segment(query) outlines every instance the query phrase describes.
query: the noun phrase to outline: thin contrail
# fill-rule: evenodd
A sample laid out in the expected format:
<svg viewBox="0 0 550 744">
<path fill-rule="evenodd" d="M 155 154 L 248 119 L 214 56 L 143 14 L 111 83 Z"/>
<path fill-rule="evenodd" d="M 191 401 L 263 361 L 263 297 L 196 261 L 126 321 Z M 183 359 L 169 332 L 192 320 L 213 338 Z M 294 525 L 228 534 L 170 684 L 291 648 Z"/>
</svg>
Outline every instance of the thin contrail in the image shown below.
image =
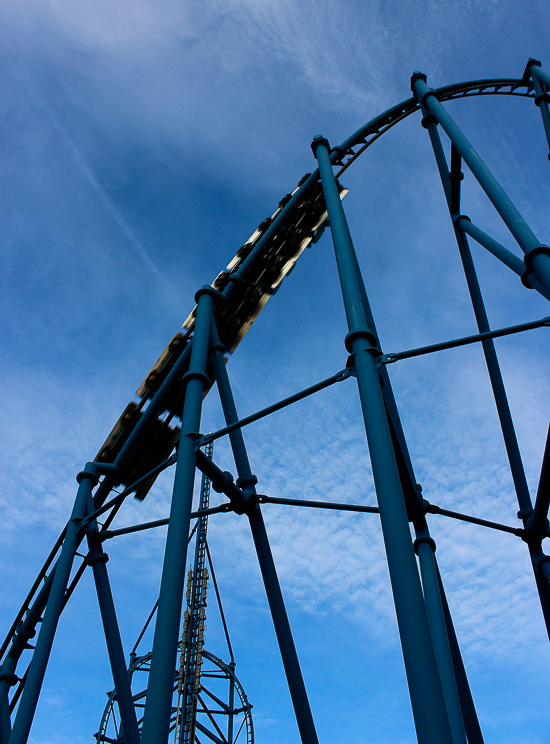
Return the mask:
<svg viewBox="0 0 550 744">
<path fill-rule="evenodd" d="M 38 91 L 28 75 L 19 72 L 18 75 L 33 98 L 43 108 L 54 127 L 70 151 L 77 166 L 111 217 L 134 249 L 141 261 L 170 297 L 181 311 L 181 301 L 149 256 L 146 250 L 137 238 L 113 202 L 110 196 L 99 182 L 81 154 L 77 146 L 63 125 L 61 121 L 45 97 Z"/>
</svg>

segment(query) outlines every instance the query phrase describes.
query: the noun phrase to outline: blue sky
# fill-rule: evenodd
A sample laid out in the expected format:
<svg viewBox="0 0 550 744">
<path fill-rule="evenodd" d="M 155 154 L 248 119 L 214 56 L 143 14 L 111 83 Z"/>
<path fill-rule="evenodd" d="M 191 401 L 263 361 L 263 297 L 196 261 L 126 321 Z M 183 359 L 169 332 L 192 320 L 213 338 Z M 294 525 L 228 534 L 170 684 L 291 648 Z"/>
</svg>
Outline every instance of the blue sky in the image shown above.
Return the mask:
<svg viewBox="0 0 550 744">
<path fill-rule="evenodd" d="M 197 287 L 210 282 L 301 176 L 314 168 L 310 139 L 320 131 L 335 145 L 375 115 L 410 95 L 409 75 L 420 68 L 434 87 L 472 78 L 520 77 L 530 56 L 549 67 L 547 2 L 333 2 L 220 2 L 3 0 L 0 51 L 2 82 L 2 460 L 0 630 L 4 633 L 71 510 L 77 473 L 96 452 L 152 364 L 190 311 Z M 379 527 L 376 516 L 322 513 L 270 505 L 264 511 L 321 741 L 406 744 L 415 740 Z M 342 178 L 350 192 L 344 203 L 385 352 L 395 351 L 476 331 L 428 137 L 415 116 L 379 140 Z M 432 516 L 430 524 L 486 742 L 541 744 L 548 741 L 548 644 L 524 546 L 515 538 Z M 431 502 L 515 525 L 517 508 L 480 348 L 471 347 L 398 363 L 389 369 L 418 479 Z M 304 254 L 231 359 L 229 369 L 239 410 L 244 415 L 335 372 L 345 365 L 345 326 L 329 234 Z M 248 429 L 247 443 L 261 491 L 272 495 L 376 503 L 354 380 L 350 380 Z M 245 521 L 232 514 L 210 519 L 213 554 L 235 644 L 238 673 L 253 705 L 258 742 L 299 741 L 252 546 Z M 86 577 L 62 619 L 31 739 L 36 744 L 92 741 L 111 684 L 91 581 Z M 453 103 L 448 106 L 542 242 L 550 243 L 548 159 L 539 113 L 531 101 L 487 98 Z M 550 409 L 546 328 L 497 342 L 529 483 L 536 490 Z M 126 646 L 129 650 L 158 590 L 163 532 L 129 537 L 109 545 L 111 577 Z M 547 316 L 547 303 L 496 261 L 473 246 L 491 323 L 496 327 Z M 467 173 L 463 212 L 517 253 L 513 241 Z M 162 478 L 143 504 L 127 503 L 119 524 L 167 516 L 169 478 Z M 205 404 L 203 431 L 222 425 L 215 391 Z M 224 654 L 218 623 L 210 615 L 206 648 Z M 226 445 L 218 444 L 215 457 L 222 467 L 234 470 Z"/>
</svg>

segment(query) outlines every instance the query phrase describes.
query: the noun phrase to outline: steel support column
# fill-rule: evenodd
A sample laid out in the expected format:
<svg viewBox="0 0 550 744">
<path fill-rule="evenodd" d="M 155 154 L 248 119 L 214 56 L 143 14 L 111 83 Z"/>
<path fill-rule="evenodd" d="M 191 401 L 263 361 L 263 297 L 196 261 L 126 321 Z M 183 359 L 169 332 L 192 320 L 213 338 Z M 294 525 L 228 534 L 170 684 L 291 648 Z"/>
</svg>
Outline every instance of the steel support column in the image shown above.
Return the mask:
<svg viewBox="0 0 550 744">
<path fill-rule="evenodd" d="M 442 607 L 446 626 L 447 634 L 460 701 L 461 709 L 468 740 L 468 744 L 484 744 L 483 738 L 463 661 L 447 601 L 436 558 L 434 554 L 434 559 Z"/>
<path fill-rule="evenodd" d="M 349 332 L 346 341 L 347 350 L 353 355 L 380 514 L 382 528 L 414 718 L 419 742 L 439 744 L 453 741 L 432 641 L 396 462 L 377 372 L 372 341 L 373 333 L 367 326 L 363 299 L 366 295 L 360 273 L 356 269 L 356 257 L 331 165 L 328 141 L 319 136 L 313 139 L 312 145 L 319 167 L 335 252 Z"/>
<path fill-rule="evenodd" d="M 97 483 L 96 464 L 88 463 L 83 471 L 77 476 L 79 486 L 73 509 L 59 558 L 56 565 L 55 575 L 49 596 L 36 646 L 28 671 L 25 685 L 9 740 L 9 744 L 26 744 L 32 723 L 63 604 L 66 589 L 79 539 L 80 520 L 85 517 L 92 489 Z"/>
<path fill-rule="evenodd" d="M 466 235 L 459 226 L 460 221 L 456 219 L 460 212 L 461 157 L 459 150 L 452 143 L 451 156 L 451 167 L 449 171 L 436 127 L 437 120 L 430 120 L 426 102 L 422 99 L 421 106 L 430 138 L 453 226 L 477 325 L 481 334 L 491 331 L 482 295 Z M 502 432 L 518 503 L 520 510 L 518 515 L 522 518 L 526 528 L 533 508 L 502 376 L 493 340 L 489 338 L 481 342 Z M 528 545 L 547 631 L 550 638 L 550 587 L 538 573 L 540 546 L 529 542 Z M 414 88 L 418 82 L 415 72 L 412 80 Z M 420 80 L 424 86 L 426 81 Z"/>
<path fill-rule="evenodd" d="M 303 744 L 316 744 L 318 739 L 298 657 L 263 518 L 259 504 L 254 501 L 245 512 L 249 519 L 250 525 L 283 663 L 300 734 Z M 215 323 L 212 322 L 212 359 L 220 398 L 228 427 L 239 420 L 223 356 L 223 348 L 220 344 Z M 230 431 L 229 436 L 238 473 L 237 486 L 250 490 L 255 496 L 257 479 L 252 473 L 241 428 Z"/>
<path fill-rule="evenodd" d="M 412 88 L 418 100 L 441 125 L 481 186 L 524 253 L 526 267 L 535 271 L 546 288 L 550 290 L 550 248 L 540 243 L 521 215 L 472 146 L 438 99 L 435 91 L 427 86 L 425 74 L 414 72 L 412 78 Z"/>
<path fill-rule="evenodd" d="M 435 561 L 435 543 L 430 536 L 427 527 L 423 530 L 418 530 L 419 537 L 415 540 L 414 546 L 418 556 L 428 619 L 439 671 L 453 738 L 453 744 L 466 744 L 466 735 L 459 697 L 458 690 L 446 626 Z"/>
<path fill-rule="evenodd" d="M 159 598 L 142 732 L 142 744 L 167 744 L 182 606 L 196 461 L 196 440 L 200 427 L 203 393 L 208 380 L 206 372 L 213 302 L 218 293 L 210 287 L 203 287 L 196 295 L 198 307 L 189 368 L 185 377 L 187 381 L 178 454 Z"/>
<path fill-rule="evenodd" d="M 129 677 L 113 599 L 106 564 L 108 557 L 103 550 L 95 518 L 87 527 L 87 539 L 89 547 L 88 563 L 92 568 L 109 657 L 111 666 L 124 737 L 125 744 L 139 744 L 140 739 L 135 709 L 133 702 Z M 94 509 L 93 501 L 90 493 L 88 501 L 88 513 L 92 513 Z"/>
<path fill-rule="evenodd" d="M 235 689 L 234 678 L 233 676 L 235 672 L 235 663 L 233 660 L 229 665 L 232 674 L 230 677 L 230 683 L 228 701 L 228 709 L 229 707 L 228 716 L 228 744 L 233 744 L 234 740 L 233 738 L 234 734 L 234 705 Z"/>
<path fill-rule="evenodd" d="M 549 426 L 538 486 L 533 513 L 530 519 L 530 528 L 543 534 L 548 531 L 548 512 L 550 504 L 550 426 Z"/>
<path fill-rule="evenodd" d="M 550 148 L 550 113 L 549 109 L 550 97 L 544 88 L 545 84 L 550 90 L 550 75 L 543 70 L 539 60 L 529 59 L 525 73 L 530 74 L 536 94 L 535 103 L 540 109 L 544 129 L 549 148 Z M 548 157 L 550 160 L 550 152 Z"/>
</svg>

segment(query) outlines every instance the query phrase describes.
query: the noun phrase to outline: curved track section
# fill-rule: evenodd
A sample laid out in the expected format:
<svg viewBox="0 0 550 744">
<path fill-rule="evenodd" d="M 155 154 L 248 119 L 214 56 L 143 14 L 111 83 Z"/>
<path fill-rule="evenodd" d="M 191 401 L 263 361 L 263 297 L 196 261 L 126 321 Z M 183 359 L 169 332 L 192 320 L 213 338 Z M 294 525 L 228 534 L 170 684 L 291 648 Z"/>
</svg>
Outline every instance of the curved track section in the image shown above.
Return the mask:
<svg viewBox="0 0 550 744">
<path fill-rule="evenodd" d="M 84 539 L 87 523 L 103 514 L 102 537 L 106 537 L 110 526 L 125 498 L 131 494 L 144 498 L 160 472 L 175 462 L 172 452 L 180 434 L 178 423 L 182 410 L 184 385 L 182 381 L 189 368 L 190 350 L 195 320 L 195 308 L 184 323 L 184 330 L 172 339 L 137 391 L 138 402 L 130 402 L 98 454 L 95 461 L 114 466 L 103 478 L 94 494 L 94 513 L 82 521 L 78 543 Z M 295 190 L 283 198 L 272 216 L 263 221 L 212 284 L 222 297 L 214 312 L 221 339 L 228 354 L 233 352 L 264 306 L 290 272 L 305 247 L 318 240 L 327 222 L 326 208 L 317 170 L 302 179 Z M 16 676 L 16 666 L 23 653 L 30 658 L 33 648 L 29 641 L 34 636 L 47 602 L 64 533 L 62 533 L 26 598 L 0 650 L 3 662 L 2 679 L 12 690 L 10 710 L 15 710 L 27 675 Z M 369 147 L 394 126 L 421 108 L 417 98 L 411 97 L 373 118 L 331 151 L 330 162 L 339 168 L 335 176 L 340 177 Z M 511 96 L 536 99 L 535 87 L 531 79 L 480 79 L 446 86 L 432 90 L 441 102 L 481 96 Z M 66 589 L 64 603 L 68 601 L 87 564 L 85 557 Z M 127 486 L 122 492 L 107 500 L 114 488 L 121 485 Z M 210 379 L 207 391 L 214 381 L 213 370 L 208 370 Z M 213 656 L 211 660 L 220 669 L 222 663 Z M 346 194 L 345 189 L 339 184 L 340 199 Z M 248 705 L 243 698 L 242 709 Z M 140 663 L 147 664 L 145 656 Z"/>
</svg>

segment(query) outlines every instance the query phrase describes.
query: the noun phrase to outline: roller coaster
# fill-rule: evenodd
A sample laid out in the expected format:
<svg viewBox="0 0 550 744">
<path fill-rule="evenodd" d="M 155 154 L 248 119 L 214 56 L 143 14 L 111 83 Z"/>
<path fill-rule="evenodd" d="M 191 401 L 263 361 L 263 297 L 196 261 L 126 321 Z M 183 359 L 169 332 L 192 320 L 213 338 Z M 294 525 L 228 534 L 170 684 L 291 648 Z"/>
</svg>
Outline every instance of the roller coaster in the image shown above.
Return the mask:
<svg viewBox="0 0 550 744">
<path fill-rule="evenodd" d="M 422 744 L 478 744 L 483 739 L 428 526 L 428 514 L 440 514 L 520 537 L 529 553 L 546 628 L 550 636 L 550 557 L 543 552 L 543 540 L 550 535 L 547 516 L 550 500 L 550 436 L 547 440 L 536 497 L 530 495 L 493 339 L 550 325 L 549 317 L 494 330 L 490 327 L 468 242 L 471 238 L 517 275 L 523 285 L 550 300 L 550 248 L 539 241 L 444 106 L 445 102 L 484 96 L 514 96 L 534 101 L 541 113 L 543 130 L 550 148 L 550 76 L 538 61 L 530 58 L 522 78 L 477 80 L 432 89 L 421 72 L 412 73 L 412 96 L 374 118 L 334 148 L 319 134 L 311 143 L 318 167 L 281 201 L 272 216 L 263 221 L 213 282 L 197 291 L 195 307 L 159 357 L 98 452 L 77 476 L 78 490 L 72 513 L 22 604 L 1 647 L 0 700 L 0 731 L 2 743 L 23 744 L 28 740 L 56 632 L 63 611 L 88 566 L 93 574 L 114 684 L 96 736 L 96 742 L 166 743 L 171 735 L 177 743 L 209 740 L 224 744 L 254 740 L 251 705 L 236 675 L 232 650 L 229 663 L 203 648 L 206 590 L 208 580 L 206 526 L 209 515 L 232 511 L 249 521 L 302 743 L 315 744 L 318 738 L 262 514 L 263 502 L 379 514 L 417 737 Z M 343 208 L 346 189 L 340 182 L 348 168 L 385 133 L 414 113 L 419 113 L 433 150 L 477 322 L 478 334 L 394 353 L 383 353 Z M 397 361 L 470 344 L 482 345 L 519 507 L 520 526 L 509 526 L 429 504 L 416 480 L 387 369 Z M 345 344 L 349 356 L 344 367 L 329 378 L 242 419 L 237 413 L 226 362 L 307 247 L 317 242 L 328 225 L 333 241 L 348 329 Z M 334 384 L 354 378 L 357 382 L 378 506 L 273 498 L 258 492 L 243 438 L 244 427 Z M 125 657 L 110 585 L 104 543 L 121 535 L 161 526 L 168 525 L 159 599 L 145 626 L 155 623 L 152 650 Z M 522 251 L 519 257 L 461 213 L 462 165 L 466 165 Z M 117 529 L 112 525 L 129 495 L 145 500 L 162 471 L 174 470 L 170 516 L 164 519 Z M 227 426 L 207 434 L 201 433 L 201 408 L 204 397 L 216 384 Z M 236 477 L 218 467 L 212 457 L 213 441 L 228 436 L 234 457 Z M 187 603 L 182 626 L 188 543 L 195 535 L 195 560 L 187 582 Z M 199 509 L 192 511 L 196 470 L 203 474 Z M 209 486 L 227 498 L 220 506 L 209 506 Z M 443 132 L 450 147 L 449 162 L 439 132 Z M 213 691 L 219 682 L 225 692 Z"/>
</svg>

